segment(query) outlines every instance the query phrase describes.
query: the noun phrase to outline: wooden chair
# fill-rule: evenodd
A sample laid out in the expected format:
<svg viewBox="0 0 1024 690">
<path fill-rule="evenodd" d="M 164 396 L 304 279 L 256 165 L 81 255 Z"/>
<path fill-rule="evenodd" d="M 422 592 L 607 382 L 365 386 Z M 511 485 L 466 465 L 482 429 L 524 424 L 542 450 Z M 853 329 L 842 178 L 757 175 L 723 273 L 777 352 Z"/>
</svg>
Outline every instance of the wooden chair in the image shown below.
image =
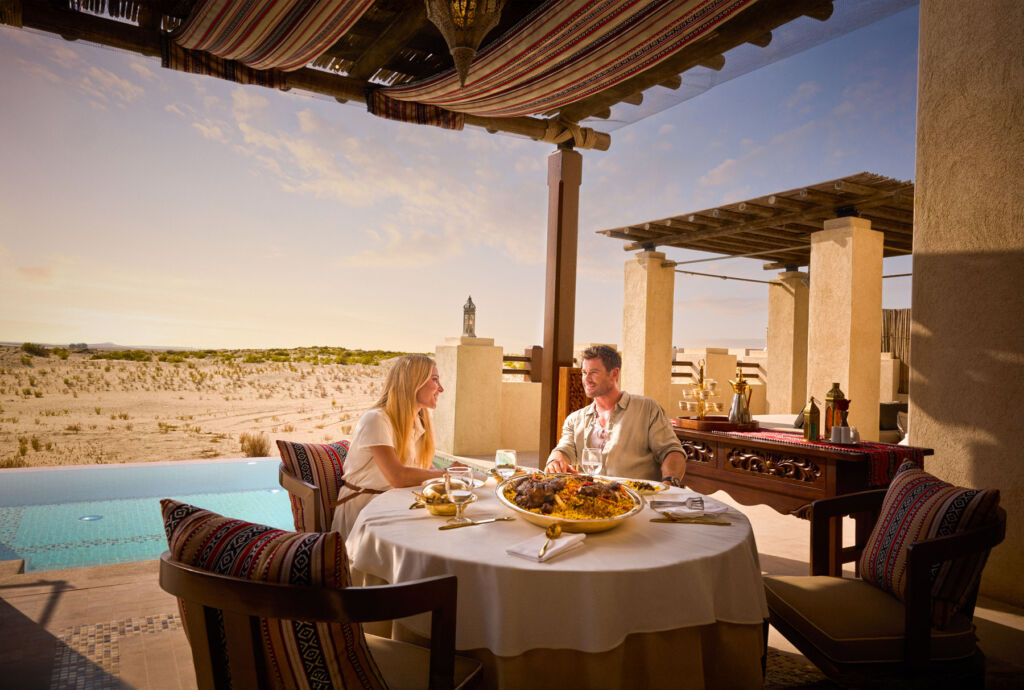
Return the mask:
<svg viewBox="0 0 1024 690">
<path fill-rule="evenodd" d="M 559 367 L 559 376 L 557 410 L 556 444 L 560 436 L 565 418 L 571 413 L 589 404 L 590 400 L 586 397 L 581 377 L 581 369 L 574 367 Z"/>
<path fill-rule="evenodd" d="M 282 462 L 279 467 L 279 483 L 290 495 L 293 500 L 292 510 L 296 531 L 315 532 L 323 532 L 330 528 L 331 517 L 324 514 L 323 502 L 320 495 L 320 489 L 316 486 L 307 482 L 291 473 Z M 301 510 L 296 510 L 295 501 L 301 505 Z"/>
<path fill-rule="evenodd" d="M 983 682 L 984 657 L 977 647 L 972 620 L 978 584 L 974 581 L 968 601 L 942 631 L 932 627 L 931 571 L 934 565 L 974 553 L 985 552 L 1001 542 L 1005 536 L 1006 512 L 997 507 L 994 520 L 980 528 L 908 544 L 906 603 L 864 580 L 840 576 L 842 563 L 859 560 L 872 527 L 877 521 L 886 492 L 885 488 L 815 501 L 812 505 L 811 528 L 811 576 L 768 576 L 764 578 L 771 624 L 829 677 L 840 683 L 874 687 L 888 679 L 903 687 L 908 684 L 932 687 L 954 681 L 958 686 Z M 842 529 L 830 530 L 830 522 L 851 515 L 857 521 L 855 545 L 842 549 Z M 832 537 L 837 540 L 839 559 L 829 559 Z"/>
<path fill-rule="evenodd" d="M 217 688 L 266 688 L 261 672 L 266 661 L 258 624 L 260 617 L 312 622 L 367 622 L 393 619 L 430 611 L 431 633 L 429 649 L 367 634 L 369 648 L 390 689 L 427 687 L 432 690 L 463 688 L 477 676 L 480 666 L 476 661 L 455 656 L 457 577 L 448 574 L 397 585 L 335 589 L 252 581 L 213 573 L 176 561 L 165 551 L 160 560 L 160 587 L 182 601 L 183 619 L 192 650 L 198 686 L 202 690 Z"/>
</svg>

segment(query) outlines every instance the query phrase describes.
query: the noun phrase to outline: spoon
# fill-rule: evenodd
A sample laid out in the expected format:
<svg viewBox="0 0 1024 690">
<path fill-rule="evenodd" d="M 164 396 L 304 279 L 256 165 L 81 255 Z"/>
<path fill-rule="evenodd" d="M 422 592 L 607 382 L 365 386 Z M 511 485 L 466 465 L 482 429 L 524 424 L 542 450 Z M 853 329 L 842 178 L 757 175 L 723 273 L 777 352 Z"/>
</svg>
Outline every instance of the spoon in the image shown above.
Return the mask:
<svg viewBox="0 0 1024 690">
<path fill-rule="evenodd" d="M 545 534 L 547 539 L 539 551 L 538 558 L 542 558 L 553 541 L 561 536 L 562 529 L 559 523 L 554 523 L 545 528 Z"/>
</svg>

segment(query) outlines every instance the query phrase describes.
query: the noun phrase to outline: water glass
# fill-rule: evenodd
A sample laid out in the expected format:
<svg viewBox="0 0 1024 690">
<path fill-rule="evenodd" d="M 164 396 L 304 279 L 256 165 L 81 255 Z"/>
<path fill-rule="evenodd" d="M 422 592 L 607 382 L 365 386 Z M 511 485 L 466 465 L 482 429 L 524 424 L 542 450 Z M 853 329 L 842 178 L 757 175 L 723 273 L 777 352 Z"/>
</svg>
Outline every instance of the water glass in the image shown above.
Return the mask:
<svg viewBox="0 0 1024 690">
<path fill-rule="evenodd" d="M 456 507 L 456 515 L 447 521 L 448 523 L 459 524 L 470 522 L 463 514 L 464 506 L 471 500 L 473 483 L 473 472 L 471 468 L 463 466 L 451 466 L 445 472 L 444 478 L 447 497 Z"/>
<path fill-rule="evenodd" d="M 516 473 L 517 461 L 517 451 L 509 449 L 501 449 L 496 451 L 495 460 L 495 470 L 500 477 L 504 480 L 509 478 Z"/>
<path fill-rule="evenodd" d="M 586 448 L 582 450 L 581 463 L 581 469 L 585 474 L 592 475 L 600 471 L 603 462 L 601 449 L 592 448 Z"/>
</svg>

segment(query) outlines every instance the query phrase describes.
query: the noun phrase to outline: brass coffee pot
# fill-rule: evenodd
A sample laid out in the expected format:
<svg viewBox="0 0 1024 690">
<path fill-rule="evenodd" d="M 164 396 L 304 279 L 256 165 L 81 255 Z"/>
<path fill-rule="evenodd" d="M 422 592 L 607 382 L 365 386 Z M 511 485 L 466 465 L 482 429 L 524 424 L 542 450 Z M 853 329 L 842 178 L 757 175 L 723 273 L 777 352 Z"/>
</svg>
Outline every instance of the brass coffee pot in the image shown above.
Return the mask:
<svg viewBox="0 0 1024 690">
<path fill-rule="evenodd" d="M 736 379 L 728 381 L 732 387 L 734 394 L 731 405 L 729 416 L 729 421 L 733 423 L 742 424 L 748 424 L 752 422 L 752 419 L 749 408 L 749 403 L 752 392 L 750 385 L 743 377 L 742 370 L 737 366 Z"/>
</svg>

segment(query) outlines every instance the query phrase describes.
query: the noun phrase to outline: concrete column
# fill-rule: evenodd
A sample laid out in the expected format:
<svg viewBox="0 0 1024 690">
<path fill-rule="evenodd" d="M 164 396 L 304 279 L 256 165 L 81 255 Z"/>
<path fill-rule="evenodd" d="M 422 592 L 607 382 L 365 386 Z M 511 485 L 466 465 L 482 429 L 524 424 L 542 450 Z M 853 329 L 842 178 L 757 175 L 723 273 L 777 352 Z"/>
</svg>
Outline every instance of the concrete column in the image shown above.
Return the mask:
<svg viewBox="0 0 1024 690">
<path fill-rule="evenodd" d="M 806 403 L 809 284 L 808 274 L 798 271 L 785 271 L 778 274 L 777 280 L 769 286 L 769 310 L 767 340 L 767 351 L 768 357 L 766 398 L 768 414 L 797 414 Z"/>
<path fill-rule="evenodd" d="M 1024 4 L 1017 0 L 930 0 L 920 3 L 917 127 L 909 426 L 910 444 L 934 448 L 935 455 L 926 459 L 925 468 L 948 482 L 976 488 L 998 488 L 1008 517 L 1005 542 L 993 549 L 984 571 L 981 593 L 1024 607 L 1024 467 L 1021 462 L 1021 405 L 1024 374 L 1024 292 L 1020 287 L 1024 268 L 1024 187 L 1024 127 L 1021 120 L 1024 86 L 1020 31 L 1024 23 Z"/>
<path fill-rule="evenodd" d="M 495 346 L 492 338 L 459 337 L 446 339 L 446 344 L 437 346 L 435 358 L 444 392 L 440 397 L 434 415 L 435 440 L 438 450 L 459 455 L 490 454 L 501 445 L 501 391 L 502 348 Z"/>
<path fill-rule="evenodd" d="M 677 401 L 672 400 L 670 390 L 671 375 L 674 286 L 674 270 L 672 266 L 663 266 L 665 253 L 652 251 L 641 251 L 625 264 L 622 352 L 623 365 L 620 381 L 623 390 L 652 398 L 661 404 L 668 414 L 672 414 Z"/>
<path fill-rule="evenodd" d="M 858 427 L 862 440 L 878 440 L 882 283 L 883 234 L 871 229 L 870 221 L 853 217 L 825 220 L 824 230 L 811 234 L 808 347 L 807 397 L 814 396 L 821 402 L 833 382 L 838 382 L 851 402 L 849 424 Z"/>
<path fill-rule="evenodd" d="M 579 197 L 579 189 L 582 179 L 582 156 L 576 151 L 561 148 L 548 157 L 548 212 L 547 249 L 541 406 L 538 450 L 540 458 L 545 458 L 555 444 L 560 431 L 557 427 L 558 375 L 559 366 L 572 366 L 574 331 L 574 315 L 576 295 L 576 273 Z"/>
</svg>

